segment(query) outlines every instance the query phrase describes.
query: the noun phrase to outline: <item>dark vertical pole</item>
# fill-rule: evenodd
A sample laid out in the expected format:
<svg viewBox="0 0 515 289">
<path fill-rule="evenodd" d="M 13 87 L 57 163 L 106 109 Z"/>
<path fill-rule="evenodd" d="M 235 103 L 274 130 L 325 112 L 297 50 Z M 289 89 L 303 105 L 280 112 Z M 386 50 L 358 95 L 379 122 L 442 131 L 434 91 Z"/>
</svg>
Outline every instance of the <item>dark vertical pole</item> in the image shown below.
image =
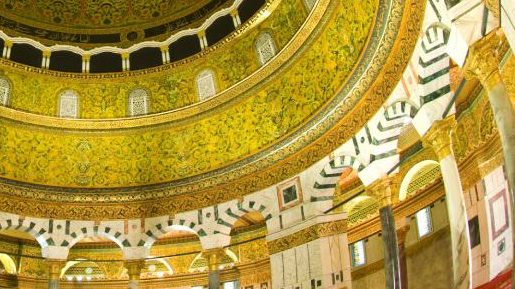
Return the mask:
<svg viewBox="0 0 515 289">
<path fill-rule="evenodd" d="M 400 263 L 399 256 L 399 250 L 397 240 L 395 224 L 392 207 L 389 205 L 380 209 L 380 216 L 382 228 L 382 235 L 384 250 L 384 267 L 386 279 L 386 289 L 401 289 Z"/>
</svg>

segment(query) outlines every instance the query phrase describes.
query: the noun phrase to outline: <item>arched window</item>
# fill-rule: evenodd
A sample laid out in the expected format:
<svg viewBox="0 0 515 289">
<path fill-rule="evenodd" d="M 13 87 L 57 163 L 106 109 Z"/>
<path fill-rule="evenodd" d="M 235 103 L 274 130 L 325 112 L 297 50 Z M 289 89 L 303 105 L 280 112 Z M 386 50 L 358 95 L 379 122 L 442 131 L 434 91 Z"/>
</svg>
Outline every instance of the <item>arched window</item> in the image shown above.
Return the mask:
<svg viewBox="0 0 515 289">
<path fill-rule="evenodd" d="M 78 96 L 75 91 L 71 90 L 67 90 L 63 92 L 62 92 L 60 96 L 59 97 L 59 116 L 63 118 L 78 118 L 79 112 L 79 108 L 78 106 L 79 100 Z"/>
<path fill-rule="evenodd" d="M 260 64 L 263 65 L 265 64 L 276 55 L 276 50 L 274 42 L 272 37 L 270 33 L 266 32 L 264 32 L 260 34 L 256 40 L 255 45 L 256 51 Z"/>
<path fill-rule="evenodd" d="M 9 103 L 11 91 L 11 85 L 9 81 L 5 78 L 4 77 L 0 77 L 0 105 L 7 106 Z"/>
<path fill-rule="evenodd" d="M 196 79 L 197 89 L 199 97 L 199 100 L 202 101 L 208 99 L 212 97 L 216 94 L 216 87 L 215 78 L 214 74 L 212 70 L 206 69 L 199 73 L 199 74 Z"/>
<path fill-rule="evenodd" d="M 136 88 L 130 92 L 128 102 L 129 100 L 129 115 L 131 116 L 135 116 L 144 115 L 148 113 L 148 91 L 142 88 Z"/>
</svg>

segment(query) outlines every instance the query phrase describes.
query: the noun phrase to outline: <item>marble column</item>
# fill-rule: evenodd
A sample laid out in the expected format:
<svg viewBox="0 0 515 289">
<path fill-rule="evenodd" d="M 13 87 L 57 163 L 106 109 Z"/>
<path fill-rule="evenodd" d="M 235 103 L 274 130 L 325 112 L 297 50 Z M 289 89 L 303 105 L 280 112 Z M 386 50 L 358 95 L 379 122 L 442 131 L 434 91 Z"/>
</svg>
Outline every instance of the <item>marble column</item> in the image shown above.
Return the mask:
<svg viewBox="0 0 515 289">
<path fill-rule="evenodd" d="M 513 104 L 507 92 L 499 70 L 499 64 L 504 55 L 506 44 L 506 40 L 501 30 L 495 30 L 488 35 L 471 46 L 469 52 L 464 69 L 466 78 L 477 77 L 487 92 L 501 140 L 503 149 L 504 162 L 507 174 L 509 189 L 510 202 L 512 211 L 511 217 L 512 217 L 511 223 L 515 225 L 515 194 L 514 190 L 515 182 L 515 112 L 513 108 Z M 515 226 L 512 225 L 512 236 L 515 246 Z M 515 269 L 511 278 L 515 279 Z M 513 250 L 515 259 L 515 250 Z"/>
<path fill-rule="evenodd" d="M 267 242 L 270 259 L 273 289 L 290 288 L 333 289 L 352 289 L 349 251 L 347 237 L 347 222 L 345 213 L 319 215 L 315 216 L 286 228 L 272 232 L 267 237 Z"/>
<path fill-rule="evenodd" d="M 130 289 L 137 289 L 139 288 L 140 276 L 142 270 L 144 266 L 145 262 L 144 260 L 128 260 L 127 262 L 126 260 L 124 265 L 127 270 L 128 276 L 129 276 L 128 287 Z"/>
<path fill-rule="evenodd" d="M 423 140 L 424 146 L 432 148 L 438 157 L 443 181 L 446 194 L 446 201 L 448 212 L 451 236 L 451 245 L 453 264 L 453 277 L 454 283 L 452 288 L 457 289 L 469 289 L 472 285 L 471 272 L 471 252 L 469 240 L 468 221 L 461 183 L 457 164 L 452 151 L 450 133 L 456 122 L 453 115 L 445 119 L 435 122 L 425 136 Z"/>
<path fill-rule="evenodd" d="M 408 289 L 407 266 L 405 250 L 405 242 L 406 236 L 410 228 L 410 218 L 406 218 L 397 223 L 397 232 L 398 250 L 399 254 L 400 276 L 401 283 L 400 289 Z"/>
<path fill-rule="evenodd" d="M 64 266 L 66 262 L 65 260 L 61 260 L 47 259 L 46 262 L 48 273 L 48 288 L 51 289 L 58 289 L 60 286 L 60 277 L 61 271 Z"/>
<path fill-rule="evenodd" d="M 208 264 L 208 289 L 220 289 L 220 272 L 219 267 L 221 264 L 222 259 L 225 255 L 225 252 L 223 248 L 216 248 L 208 250 L 203 252 L 203 257 L 207 260 Z"/>
<path fill-rule="evenodd" d="M 384 254 L 384 266 L 386 285 L 386 289 L 401 289 L 401 278 L 399 252 L 394 218 L 391 199 L 392 195 L 391 191 L 392 181 L 390 177 L 385 177 L 373 183 L 366 189 L 368 194 L 372 196 L 378 200 L 380 204 L 379 214 L 381 223 Z"/>
</svg>

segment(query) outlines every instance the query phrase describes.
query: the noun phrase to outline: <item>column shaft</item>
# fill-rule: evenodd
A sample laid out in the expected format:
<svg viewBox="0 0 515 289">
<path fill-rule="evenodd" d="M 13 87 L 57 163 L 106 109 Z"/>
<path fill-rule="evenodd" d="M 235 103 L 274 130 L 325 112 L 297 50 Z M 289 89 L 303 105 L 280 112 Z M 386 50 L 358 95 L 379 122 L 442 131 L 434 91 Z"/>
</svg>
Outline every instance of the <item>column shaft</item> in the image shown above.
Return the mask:
<svg viewBox="0 0 515 289">
<path fill-rule="evenodd" d="M 137 289 L 139 288 L 139 284 L 141 271 L 143 269 L 145 262 L 144 260 L 132 260 L 128 261 L 125 261 L 125 266 L 127 270 L 129 276 L 128 287 L 130 289 Z"/>
<path fill-rule="evenodd" d="M 220 285 L 220 271 L 218 270 L 211 270 L 209 271 L 208 280 L 208 288 L 211 289 L 219 289 Z"/>
<path fill-rule="evenodd" d="M 63 267 L 66 261 L 58 260 L 53 260 L 47 259 L 46 262 L 48 273 L 48 289 L 59 289 L 60 285 L 60 276 L 61 270 Z"/>
<path fill-rule="evenodd" d="M 384 253 L 384 266 L 386 285 L 386 289 L 402 289 L 401 280 L 400 261 L 395 222 L 392 206 L 392 195 L 393 177 L 385 177 L 378 180 L 369 187 L 367 189 L 368 193 L 370 194 L 379 201 L 380 205 L 379 213 L 381 222 Z"/>
<path fill-rule="evenodd" d="M 468 221 L 458 169 L 455 159 L 451 154 L 440 161 L 440 165 L 446 194 L 446 202 L 448 211 L 451 235 L 453 265 L 454 285 L 454 289 L 464 289 L 471 288 L 471 274 L 472 270 L 471 257 L 471 253 L 468 230 Z"/>
<path fill-rule="evenodd" d="M 446 195 L 446 201 L 448 212 L 451 237 L 451 248 L 452 252 L 454 289 L 470 289 L 472 285 L 471 267 L 472 265 L 471 250 L 469 240 L 468 220 L 458 168 L 452 151 L 450 133 L 456 122 L 454 116 L 435 122 L 431 128 L 427 133 L 424 140 L 424 145 L 433 147 L 438 157 L 444 186 Z"/>
<path fill-rule="evenodd" d="M 225 256 L 225 252 L 223 248 L 216 248 L 214 249 L 207 250 L 203 252 L 204 258 L 206 258 L 208 263 L 208 271 L 209 269 L 208 278 L 208 289 L 220 289 L 220 274 L 219 267 L 221 263 L 223 256 Z"/>
<path fill-rule="evenodd" d="M 478 77 L 482 85 L 488 92 L 489 101 L 493 111 L 495 121 L 498 129 L 502 144 L 506 171 L 508 180 L 510 201 L 512 213 L 511 217 L 513 245 L 515 246 L 515 195 L 514 189 L 515 183 L 515 113 L 513 105 L 507 92 L 499 70 L 499 64 L 507 50 L 506 39 L 502 29 L 496 29 L 470 47 L 464 69 L 466 78 Z M 496 7 L 489 7 L 491 10 L 498 11 L 498 6 Z M 515 281 L 515 269 L 511 278 Z M 515 261 L 515 247 L 512 254 Z M 495 5 L 495 0 L 490 2 Z"/>
<path fill-rule="evenodd" d="M 384 267 L 386 279 L 386 289 L 401 289 L 401 282 L 400 267 L 399 254 L 396 233 L 395 224 L 392 207 L 391 205 L 387 205 L 389 206 L 383 207 L 379 210 L 382 229 L 382 235 L 384 251 Z"/>
<path fill-rule="evenodd" d="M 400 289 L 408 289 L 407 266 L 405 250 L 405 240 L 408 232 L 410 228 L 410 218 L 406 218 L 397 225 L 401 225 L 397 229 L 397 239 L 399 256 L 400 276 L 401 284 Z"/>
</svg>

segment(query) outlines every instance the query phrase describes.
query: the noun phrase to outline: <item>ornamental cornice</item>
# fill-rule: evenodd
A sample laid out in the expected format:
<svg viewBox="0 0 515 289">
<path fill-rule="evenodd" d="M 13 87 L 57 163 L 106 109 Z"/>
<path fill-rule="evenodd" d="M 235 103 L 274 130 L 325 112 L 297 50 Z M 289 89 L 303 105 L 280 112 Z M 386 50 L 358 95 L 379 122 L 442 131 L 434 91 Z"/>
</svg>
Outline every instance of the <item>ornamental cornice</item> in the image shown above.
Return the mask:
<svg viewBox="0 0 515 289">
<path fill-rule="evenodd" d="M 272 255 L 310 242 L 322 238 L 332 236 L 344 233 L 347 231 L 347 219 L 338 220 L 338 221 L 316 224 L 309 227 L 301 230 L 294 233 L 268 242 L 268 246 L 269 254 Z"/>
<path fill-rule="evenodd" d="M 212 178 L 201 182 L 169 184 L 157 190 L 141 193 L 145 188 L 133 189 L 139 194 L 131 193 L 126 190 L 122 193 L 113 192 L 104 194 L 76 193 L 53 188 L 47 191 L 43 191 L 34 187 L 30 188 L 3 184 L 0 199 L 0 208 L 5 211 L 32 216 L 49 216 L 66 219 L 109 219 L 146 217 L 173 214 L 183 211 L 201 208 L 239 198 L 243 195 L 257 191 L 279 182 L 299 172 L 325 156 L 350 137 L 365 124 L 389 96 L 398 82 L 411 55 L 408 51 L 412 51 L 419 35 L 419 30 L 425 9 L 425 1 L 412 0 L 404 2 L 393 1 L 383 2 L 381 7 L 388 8 L 387 3 L 391 4 L 390 12 L 381 14 L 389 17 L 385 26 L 389 27 L 378 43 L 378 34 L 373 35 L 372 43 L 377 45 L 374 56 L 370 59 L 370 64 L 357 67 L 341 91 L 319 116 L 309 122 L 317 124 L 316 129 L 306 130 L 302 128 L 296 131 L 296 135 L 284 139 L 284 143 L 291 143 L 287 148 L 279 144 L 270 150 L 262 151 L 269 157 L 247 159 L 248 164 L 235 171 L 224 171 L 221 176 L 212 174 Z"/>
<path fill-rule="evenodd" d="M 219 17 L 228 13 L 239 6 L 242 1 L 234 1 L 231 6 L 227 0 L 220 0 L 216 1 L 198 1 L 191 6 L 179 12 L 163 17 L 158 17 L 144 23 L 131 24 L 125 25 L 118 25 L 114 27 L 77 28 L 71 25 L 66 28 L 66 23 L 60 23 L 56 25 L 22 17 L 10 12 L 6 9 L 1 9 L 0 18 L 3 23 L 0 28 L 10 34 L 20 35 L 27 35 L 30 27 L 38 29 L 31 38 L 22 38 L 35 42 L 32 38 L 38 39 L 38 46 L 50 45 L 52 46 L 61 45 L 61 43 L 68 43 L 74 46 L 77 51 L 82 49 L 78 47 L 88 48 L 92 48 L 96 45 L 87 40 L 92 36 L 103 35 L 116 35 L 120 38 L 118 42 L 107 42 L 101 44 L 108 45 L 121 45 L 126 46 L 135 42 L 127 39 L 127 34 L 131 32 L 136 32 L 139 34 L 144 34 L 144 30 L 160 27 L 165 33 L 150 37 L 145 37 L 146 42 L 160 40 L 169 36 L 169 32 L 174 32 L 173 28 L 185 30 L 189 29 L 194 30 L 193 26 L 200 24 L 200 28 L 204 29 Z M 137 41 L 144 35 L 139 35 Z M 19 41 L 21 37 L 17 37 Z"/>
</svg>

